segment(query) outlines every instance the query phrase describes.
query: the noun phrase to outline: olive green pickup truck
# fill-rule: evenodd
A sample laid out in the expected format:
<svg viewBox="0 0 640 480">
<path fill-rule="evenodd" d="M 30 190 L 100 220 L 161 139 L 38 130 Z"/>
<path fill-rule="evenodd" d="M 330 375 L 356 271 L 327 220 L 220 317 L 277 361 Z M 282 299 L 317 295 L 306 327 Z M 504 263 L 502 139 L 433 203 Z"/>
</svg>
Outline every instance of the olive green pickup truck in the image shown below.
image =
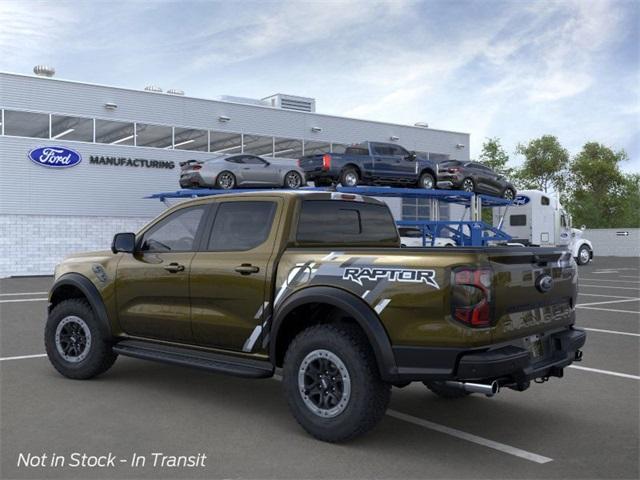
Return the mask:
<svg viewBox="0 0 640 480">
<path fill-rule="evenodd" d="M 344 441 L 367 431 L 381 419 L 388 405 L 392 386 L 403 387 L 417 380 L 441 397 L 456 398 L 479 392 L 491 397 L 503 387 L 523 391 L 531 384 L 562 376 L 564 367 L 580 359 L 586 333 L 574 327 L 578 272 L 570 253 L 561 250 L 519 247 L 461 248 L 403 248 L 388 207 L 376 199 L 335 192 L 270 191 L 220 195 L 184 202 L 166 211 L 137 233 L 116 234 L 111 251 L 73 255 L 58 265 L 50 294 L 45 336 L 46 351 L 53 366 L 68 378 L 87 379 L 108 371 L 118 354 L 253 378 L 271 377 L 279 367 L 292 414 L 311 435 L 326 441 Z"/>
</svg>

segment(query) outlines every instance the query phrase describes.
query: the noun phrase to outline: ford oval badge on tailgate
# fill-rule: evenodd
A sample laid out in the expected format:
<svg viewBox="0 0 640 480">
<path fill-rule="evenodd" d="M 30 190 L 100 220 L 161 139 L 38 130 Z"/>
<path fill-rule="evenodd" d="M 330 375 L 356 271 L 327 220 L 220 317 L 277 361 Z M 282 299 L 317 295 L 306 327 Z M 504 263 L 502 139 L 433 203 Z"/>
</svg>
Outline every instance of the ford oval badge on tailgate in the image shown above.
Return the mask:
<svg viewBox="0 0 640 480">
<path fill-rule="evenodd" d="M 83 160 L 80 154 L 70 149 L 56 146 L 57 147 L 40 147 L 32 150 L 27 154 L 30 160 L 39 165 L 52 168 L 67 168 L 72 167 L 78 164 Z"/>
<path fill-rule="evenodd" d="M 538 276 L 535 283 L 538 290 L 543 293 L 546 293 L 552 289 L 554 283 L 553 279 L 550 275 L 545 274 Z"/>
</svg>

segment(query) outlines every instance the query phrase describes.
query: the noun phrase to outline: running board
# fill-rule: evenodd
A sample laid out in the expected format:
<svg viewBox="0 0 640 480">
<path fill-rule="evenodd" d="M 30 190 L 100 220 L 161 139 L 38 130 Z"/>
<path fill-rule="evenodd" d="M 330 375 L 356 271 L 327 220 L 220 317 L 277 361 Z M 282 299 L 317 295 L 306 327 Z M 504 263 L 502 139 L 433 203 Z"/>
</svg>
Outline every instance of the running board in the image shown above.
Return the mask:
<svg viewBox="0 0 640 480">
<path fill-rule="evenodd" d="M 274 369 L 270 362 L 242 358 L 194 349 L 138 340 L 122 340 L 113 346 L 113 350 L 119 354 L 136 358 L 183 366 L 248 378 L 265 378 L 273 376 Z"/>
</svg>

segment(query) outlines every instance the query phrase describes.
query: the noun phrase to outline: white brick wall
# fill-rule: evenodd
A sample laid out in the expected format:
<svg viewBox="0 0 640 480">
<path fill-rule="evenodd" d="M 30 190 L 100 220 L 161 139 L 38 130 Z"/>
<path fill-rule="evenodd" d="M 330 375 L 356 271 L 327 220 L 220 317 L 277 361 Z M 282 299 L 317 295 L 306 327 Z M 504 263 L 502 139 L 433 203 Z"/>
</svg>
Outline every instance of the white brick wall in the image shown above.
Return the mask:
<svg viewBox="0 0 640 480">
<path fill-rule="evenodd" d="M 0 278 L 18 275 L 52 275 L 55 265 L 70 253 L 97 250 L 109 250 L 114 233 L 128 231 L 136 232 L 152 219 L 147 217 L 107 217 L 73 216 L 19 215 L 0 215 Z"/>
</svg>

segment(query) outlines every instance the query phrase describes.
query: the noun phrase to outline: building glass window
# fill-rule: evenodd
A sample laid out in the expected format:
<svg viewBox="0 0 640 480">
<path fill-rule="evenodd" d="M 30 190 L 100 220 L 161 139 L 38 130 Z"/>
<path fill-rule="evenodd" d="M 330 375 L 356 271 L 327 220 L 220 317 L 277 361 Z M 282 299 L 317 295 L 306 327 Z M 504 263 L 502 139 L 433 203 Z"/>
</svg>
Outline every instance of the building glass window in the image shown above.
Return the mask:
<svg viewBox="0 0 640 480">
<path fill-rule="evenodd" d="M 327 142 L 317 142 L 304 140 L 304 155 L 311 155 L 329 153 L 331 150 L 331 144 Z"/>
<path fill-rule="evenodd" d="M 172 146 L 173 136 L 172 127 L 137 123 L 136 126 L 136 145 L 140 146 L 160 148 L 171 148 Z"/>
<path fill-rule="evenodd" d="M 275 147 L 274 154 L 275 157 L 284 158 L 288 158 L 297 159 L 302 157 L 302 146 L 303 142 L 300 140 L 283 138 L 276 137 L 274 140 Z"/>
<path fill-rule="evenodd" d="M 51 139 L 56 139 L 87 142 L 93 142 L 93 119 L 59 115 L 52 115 L 51 120 Z"/>
<path fill-rule="evenodd" d="M 430 220 L 430 210 L 429 199 L 421 198 L 404 198 L 402 202 L 402 216 L 403 220 L 415 221 Z"/>
<path fill-rule="evenodd" d="M 4 110 L 4 134 L 11 136 L 19 136 L 39 138 L 49 138 L 49 114 Z"/>
<path fill-rule="evenodd" d="M 233 154 L 242 152 L 242 135 L 237 133 L 224 132 L 210 131 L 210 152 L 224 154 Z"/>
<path fill-rule="evenodd" d="M 96 119 L 95 124 L 96 137 L 95 141 L 98 143 L 125 145 L 134 145 L 134 123 Z"/>
<path fill-rule="evenodd" d="M 208 151 L 208 133 L 206 130 L 202 130 L 183 128 L 176 127 L 174 130 L 174 149 L 198 151 Z"/>
<path fill-rule="evenodd" d="M 254 155 L 267 156 L 273 156 L 273 137 L 262 136 L 256 135 L 248 135 L 244 134 L 244 153 L 249 153 Z"/>
</svg>

